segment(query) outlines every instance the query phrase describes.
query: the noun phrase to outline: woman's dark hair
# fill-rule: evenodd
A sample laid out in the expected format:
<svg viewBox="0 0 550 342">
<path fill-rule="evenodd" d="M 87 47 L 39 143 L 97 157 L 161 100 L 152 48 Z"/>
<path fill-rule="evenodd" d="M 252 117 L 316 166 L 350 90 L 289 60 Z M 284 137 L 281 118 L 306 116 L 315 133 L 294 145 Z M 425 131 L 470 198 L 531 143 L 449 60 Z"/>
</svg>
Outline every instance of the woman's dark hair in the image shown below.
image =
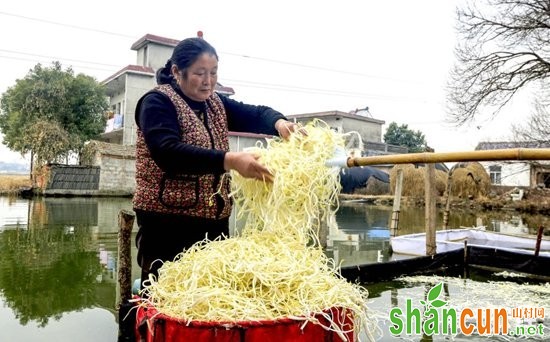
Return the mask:
<svg viewBox="0 0 550 342">
<path fill-rule="evenodd" d="M 164 67 L 158 69 L 156 73 L 156 79 L 158 84 L 165 84 L 173 82 L 173 76 L 171 73 L 171 68 L 174 63 L 181 71 L 184 71 L 197 60 L 200 55 L 207 53 L 214 56 L 218 59 L 218 56 L 213 46 L 212 46 L 202 38 L 188 38 L 179 42 L 174 50 L 171 58 L 169 59 Z"/>
</svg>

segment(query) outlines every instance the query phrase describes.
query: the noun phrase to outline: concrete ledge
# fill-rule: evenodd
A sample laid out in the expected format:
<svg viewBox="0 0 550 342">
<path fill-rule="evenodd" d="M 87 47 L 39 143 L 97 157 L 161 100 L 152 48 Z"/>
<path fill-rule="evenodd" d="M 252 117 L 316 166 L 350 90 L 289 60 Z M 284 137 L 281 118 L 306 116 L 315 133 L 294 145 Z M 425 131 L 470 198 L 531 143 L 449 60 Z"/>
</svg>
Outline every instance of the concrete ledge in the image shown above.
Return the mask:
<svg viewBox="0 0 550 342">
<path fill-rule="evenodd" d="M 43 196 L 58 196 L 60 197 L 65 196 L 69 197 L 70 196 L 95 197 L 101 197 L 99 196 L 108 197 L 132 197 L 133 193 L 129 191 L 119 191 L 111 190 L 113 191 L 103 190 L 84 190 L 62 189 L 48 189 L 43 192 Z"/>
</svg>

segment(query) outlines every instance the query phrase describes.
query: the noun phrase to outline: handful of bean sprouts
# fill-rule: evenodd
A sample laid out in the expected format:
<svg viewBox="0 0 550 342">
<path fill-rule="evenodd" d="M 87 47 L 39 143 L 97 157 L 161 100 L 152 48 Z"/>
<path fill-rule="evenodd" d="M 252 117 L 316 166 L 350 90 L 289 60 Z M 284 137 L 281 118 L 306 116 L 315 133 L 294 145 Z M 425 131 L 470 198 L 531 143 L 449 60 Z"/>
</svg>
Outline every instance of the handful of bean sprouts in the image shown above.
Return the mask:
<svg viewBox="0 0 550 342">
<path fill-rule="evenodd" d="M 336 323 L 338 319 L 326 314 L 327 310 L 334 307 L 346 309 L 353 314 L 355 336 L 364 329 L 369 336 L 366 301 L 369 294 L 366 289 L 341 277 L 333 260 L 325 255 L 318 241 L 319 227 L 324 218 L 337 210 L 337 198 L 340 188 L 337 170 L 325 166 L 325 162 L 332 156 L 335 146 L 343 146 L 344 137 L 332 130 L 322 121 L 314 121 L 305 126 L 308 135 L 295 133 L 286 141 L 278 138 L 268 139 L 266 148 L 258 144 L 253 150 L 260 155 L 260 161 L 269 168 L 274 177 L 272 184 L 244 178 L 236 172 L 232 174 L 232 195 L 235 200 L 238 217 L 247 220 L 241 232 L 228 239 L 204 240 L 179 254 L 173 262 L 167 262 L 160 268 L 158 280 L 151 277 L 144 290 L 149 302 L 162 314 L 189 321 L 214 321 L 226 323 L 245 321 L 270 320 L 285 318 L 302 320 L 306 323 L 321 324 L 315 316 L 322 315 L 331 323 L 324 329 L 336 331 L 345 341 L 344 328 Z"/>
</svg>

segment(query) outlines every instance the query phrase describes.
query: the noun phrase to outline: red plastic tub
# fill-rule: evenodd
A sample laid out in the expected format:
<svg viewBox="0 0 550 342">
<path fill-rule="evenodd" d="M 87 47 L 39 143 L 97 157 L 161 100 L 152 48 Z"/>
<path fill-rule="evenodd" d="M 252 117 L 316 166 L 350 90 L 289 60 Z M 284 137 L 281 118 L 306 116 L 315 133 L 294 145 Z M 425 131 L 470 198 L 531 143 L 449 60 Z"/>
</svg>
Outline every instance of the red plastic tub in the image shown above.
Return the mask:
<svg viewBox="0 0 550 342">
<path fill-rule="evenodd" d="M 140 306 L 137 311 L 136 328 L 137 341 L 152 342 L 167 342 L 184 341 L 203 342 L 207 341 L 218 342 L 281 342 L 294 341 L 299 342 L 344 341 L 338 333 L 326 330 L 320 325 L 309 322 L 304 325 L 304 321 L 288 319 L 284 319 L 265 321 L 250 321 L 233 323 L 186 321 L 176 319 L 159 313 L 152 307 L 146 307 Z M 342 310 L 338 308 L 333 308 L 327 311 L 345 333 L 343 334 L 348 341 L 354 341 L 353 322 L 352 313 L 348 310 Z M 329 326 L 329 322 L 320 314 L 317 318 L 324 326 Z"/>
</svg>

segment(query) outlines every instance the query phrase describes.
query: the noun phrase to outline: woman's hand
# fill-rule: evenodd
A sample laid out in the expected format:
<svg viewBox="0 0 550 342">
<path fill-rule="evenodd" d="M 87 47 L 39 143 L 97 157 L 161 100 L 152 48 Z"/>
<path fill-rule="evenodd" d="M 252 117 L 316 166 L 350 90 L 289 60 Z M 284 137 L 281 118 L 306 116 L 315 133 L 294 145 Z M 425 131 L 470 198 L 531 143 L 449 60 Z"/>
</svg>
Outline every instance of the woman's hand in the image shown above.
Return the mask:
<svg viewBox="0 0 550 342">
<path fill-rule="evenodd" d="M 258 161 L 259 157 L 258 155 L 250 152 L 226 152 L 224 162 L 224 167 L 227 171 L 231 170 L 235 170 L 245 178 L 251 178 L 264 181 L 271 182 L 273 181 L 273 176 L 265 166 Z"/>
<path fill-rule="evenodd" d="M 291 134 L 295 132 L 299 132 L 302 134 L 307 135 L 307 133 L 303 127 L 300 124 L 291 122 L 283 119 L 278 119 L 275 124 L 275 128 L 279 134 L 280 137 L 286 140 L 290 137 Z"/>
</svg>

